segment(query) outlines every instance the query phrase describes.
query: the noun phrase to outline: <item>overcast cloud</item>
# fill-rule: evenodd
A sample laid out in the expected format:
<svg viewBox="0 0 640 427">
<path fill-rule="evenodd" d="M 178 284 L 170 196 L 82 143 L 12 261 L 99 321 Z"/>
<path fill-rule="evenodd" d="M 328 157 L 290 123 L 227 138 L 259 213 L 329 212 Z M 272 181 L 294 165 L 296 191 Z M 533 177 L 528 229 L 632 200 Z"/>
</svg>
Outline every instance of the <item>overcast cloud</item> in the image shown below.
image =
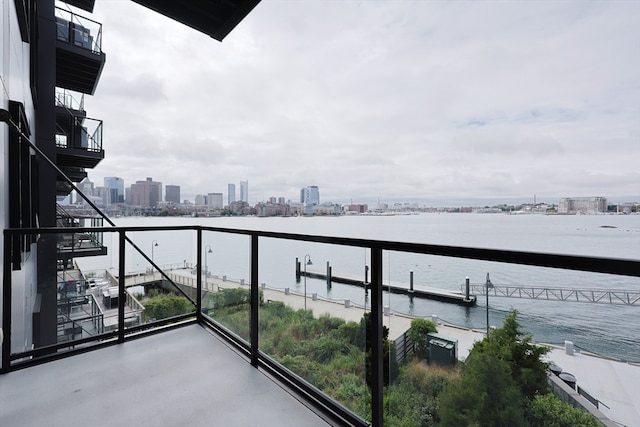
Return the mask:
<svg viewBox="0 0 640 427">
<path fill-rule="evenodd" d="M 121 176 L 127 185 L 148 178 L 182 187 L 182 198 L 192 198 L 196 193 L 221 192 L 226 196 L 227 184 L 249 179 L 250 204 L 275 196 L 296 200 L 301 187 L 318 184 L 322 201 L 387 202 L 420 199 L 428 205 L 446 199 L 533 200 L 557 203 L 561 196 L 606 196 L 611 202 L 640 201 L 640 3 L 636 1 L 601 2 L 569 1 L 452 2 L 448 1 L 264 1 L 221 43 L 129 1 L 97 1 L 93 18 L 103 24 L 103 49 L 108 57 L 96 95 L 84 101 L 89 115 L 104 120 L 105 160 L 88 175 L 99 186 L 105 176 Z"/>
</svg>

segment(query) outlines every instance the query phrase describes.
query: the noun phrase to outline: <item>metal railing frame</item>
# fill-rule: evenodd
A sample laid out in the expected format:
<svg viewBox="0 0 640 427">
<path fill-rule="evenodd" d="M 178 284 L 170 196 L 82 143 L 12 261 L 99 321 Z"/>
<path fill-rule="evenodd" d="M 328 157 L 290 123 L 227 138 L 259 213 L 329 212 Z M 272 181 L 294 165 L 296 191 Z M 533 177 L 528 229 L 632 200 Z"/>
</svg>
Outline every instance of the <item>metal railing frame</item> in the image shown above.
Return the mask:
<svg viewBox="0 0 640 427">
<path fill-rule="evenodd" d="M 187 230 L 196 232 L 197 247 L 196 260 L 197 264 L 196 301 L 191 300 L 177 285 L 176 289 L 194 303 L 195 312 L 125 329 L 124 298 L 119 298 L 118 315 L 118 330 L 71 342 L 74 348 L 62 354 L 51 352 L 70 348 L 70 343 L 63 343 L 12 355 L 10 346 L 11 338 L 11 240 L 26 234 L 48 234 L 69 232 L 63 228 L 6 229 L 4 233 L 3 326 L 5 330 L 5 340 L 2 346 L 2 373 L 39 363 L 116 343 L 123 343 L 128 339 L 150 333 L 158 332 L 159 327 L 174 324 L 172 327 L 195 323 L 208 325 L 242 354 L 246 356 L 254 367 L 264 369 L 327 413 L 332 419 L 354 425 L 368 425 L 365 421 L 340 405 L 308 383 L 260 352 L 258 331 L 259 273 L 259 239 L 268 238 L 366 248 L 371 252 L 371 306 L 372 368 L 373 372 L 371 425 L 379 426 L 383 425 L 383 314 L 382 305 L 383 283 L 383 251 L 394 251 L 545 267 L 629 276 L 640 277 L 640 260 L 620 259 L 461 247 L 309 235 L 274 232 L 199 226 L 180 226 L 77 228 L 75 232 L 116 232 L 119 237 L 119 274 L 118 281 L 120 296 L 125 294 L 125 245 L 128 241 L 136 251 L 140 249 L 126 236 L 128 232 L 172 231 Z M 202 231 L 242 235 L 250 237 L 250 270 L 251 284 L 250 341 L 246 342 L 202 312 Z M 143 253 L 145 257 L 169 282 L 173 283 L 167 274 Z M 81 344 L 87 344 L 97 342 L 95 346 L 77 347 Z M 11 361 L 29 359 L 12 365 Z"/>
</svg>

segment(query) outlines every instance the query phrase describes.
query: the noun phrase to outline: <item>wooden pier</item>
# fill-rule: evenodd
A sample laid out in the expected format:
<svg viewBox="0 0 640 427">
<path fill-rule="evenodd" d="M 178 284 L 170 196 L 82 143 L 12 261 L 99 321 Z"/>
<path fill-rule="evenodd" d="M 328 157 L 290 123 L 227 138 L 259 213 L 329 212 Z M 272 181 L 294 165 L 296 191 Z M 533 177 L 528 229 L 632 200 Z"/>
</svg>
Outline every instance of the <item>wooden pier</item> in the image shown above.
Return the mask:
<svg viewBox="0 0 640 427">
<path fill-rule="evenodd" d="M 477 303 L 475 295 L 471 295 L 467 298 L 465 294 L 453 291 L 438 288 L 422 286 L 417 290 L 413 284 L 413 274 L 411 274 L 411 283 L 392 282 L 383 284 L 383 289 L 389 293 L 406 295 L 410 297 L 414 297 L 434 300 L 466 306 L 473 306 Z M 340 283 L 359 287 L 369 289 L 371 285 L 366 276 L 365 279 L 342 275 L 333 275 L 331 266 L 327 264 L 327 271 L 325 272 L 300 268 L 300 263 L 296 258 L 296 279 L 298 280 L 303 276 L 311 278 L 325 280 L 330 287 L 332 283 Z"/>
</svg>

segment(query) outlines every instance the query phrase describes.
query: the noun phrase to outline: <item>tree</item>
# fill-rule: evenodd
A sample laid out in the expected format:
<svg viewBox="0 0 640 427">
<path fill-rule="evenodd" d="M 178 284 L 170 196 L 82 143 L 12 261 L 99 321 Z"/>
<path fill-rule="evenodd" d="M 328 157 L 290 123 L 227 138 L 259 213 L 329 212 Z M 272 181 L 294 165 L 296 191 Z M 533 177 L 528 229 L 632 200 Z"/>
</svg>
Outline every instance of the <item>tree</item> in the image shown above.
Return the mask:
<svg viewBox="0 0 640 427">
<path fill-rule="evenodd" d="M 411 326 L 407 333 L 408 337 L 414 345 L 414 349 L 415 355 L 421 359 L 427 359 L 427 333 L 437 333 L 436 325 L 432 321 L 421 318 L 416 318 L 411 321 Z"/>
<path fill-rule="evenodd" d="M 508 363 L 515 381 L 521 388 L 525 396 L 530 400 L 534 398 L 536 394 L 546 394 L 549 390 L 547 379 L 547 369 L 548 363 L 542 361 L 542 357 L 551 350 L 547 347 L 533 345 L 531 335 L 523 333 L 517 319 L 517 310 L 512 310 L 505 320 L 502 327 L 490 332 L 488 336 L 483 340 L 475 343 L 469 357 L 472 358 L 479 354 L 488 353 Z"/>
<path fill-rule="evenodd" d="M 455 382 L 442 393 L 439 400 L 440 405 L 439 414 L 441 421 L 440 425 L 444 427 L 449 426 L 455 427 L 462 426 L 500 426 L 511 427 L 524 426 L 528 424 L 524 416 L 526 405 L 526 400 L 512 376 L 509 363 L 495 355 L 488 353 L 481 353 L 470 359 L 460 380 Z"/>
<path fill-rule="evenodd" d="M 529 425 L 528 414 L 530 401 L 538 395 L 548 393 L 547 376 L 547 364 L 540 359 L 548 352 L 548 348 L 534 345 L 530 335 L 523 333 L 517 319 L 517 311 L 513 310 L 507 317 L 502 327 L 490 332 L 484 340 L 475 343 L 468 358 L 463 377 L 442 394 L 440 414 L 444 425 L 512 426 Z"/>
</svg>

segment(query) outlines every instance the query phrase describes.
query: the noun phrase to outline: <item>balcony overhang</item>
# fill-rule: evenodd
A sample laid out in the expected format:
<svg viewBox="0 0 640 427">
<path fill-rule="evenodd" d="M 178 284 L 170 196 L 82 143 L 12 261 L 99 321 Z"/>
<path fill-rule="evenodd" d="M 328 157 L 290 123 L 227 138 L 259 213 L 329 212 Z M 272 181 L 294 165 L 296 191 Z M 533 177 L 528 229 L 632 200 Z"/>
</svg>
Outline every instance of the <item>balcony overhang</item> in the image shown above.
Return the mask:
<svg viewBox="0 0 640 427">
<path fill-rule="evenodd" d="M 73 189 L 70 184 L 65 181 L 60 181 L 59 179 L 56 183 L 56 196 L 60 196 L 65 197 L 71 193 Z"/>
<path fill-rule="evenodd" d="M 102 256 L 107 255 L 107 248 L 103 246 L 97 246 L 93 245 L 91 246 L 87 245 L 84 247 L 73 247 L 67 248 L 67 247 L 58 249 L 57 254 L 57 259 L 66 262 L 71 259 L 82 257 L 98 256 Z"/>
<path fill-rule="evenodd" d="M 179 0 L 166 1 L 162 0 L 132 0 L 135 2 L 210 36 L 216 40 L 221 41 L 250 13 L 261 0 L 211 0 L 207 1 Z"/>
<path fill-rule="evenodd" d="M 98 163 L 104 159 L 104 150 L 88 150 L 84 148 L 66 147 L 57 147 L 56 156 L 56 164 L 64 170 L 66 167 L 85 168 L 91 169 L 98 165 Z M 74 182 L 79 182 L 80 180 L 76 181 L 74 178 Z M 86 178 L 86 172 L 84 174 Z"/>
<path fill-rule="evenodd" d="M 56 47 L 56 86 L 67 89 L 87 94 L 94 94 L 106 60 L 106 54 L 103 52 L 96 52 L 58 40 Z"/>
<path fill-rule="evenodd" d="M 73 182 L 80 182 L 87 177 L 87 172 L 82 168 L 73 167 L 67 168 L 61 167 L 62 172 Z M 62 176 L 58 176 L 58 181 L 64 182 L 64 178 Z"/>
<path fill-rule="evenodd" d="M 95 0 L 65 0 L 65 3 L 76 7 L 91 13 L 93 13 L 94 6 L 95 4 Z"/>
</svg>

